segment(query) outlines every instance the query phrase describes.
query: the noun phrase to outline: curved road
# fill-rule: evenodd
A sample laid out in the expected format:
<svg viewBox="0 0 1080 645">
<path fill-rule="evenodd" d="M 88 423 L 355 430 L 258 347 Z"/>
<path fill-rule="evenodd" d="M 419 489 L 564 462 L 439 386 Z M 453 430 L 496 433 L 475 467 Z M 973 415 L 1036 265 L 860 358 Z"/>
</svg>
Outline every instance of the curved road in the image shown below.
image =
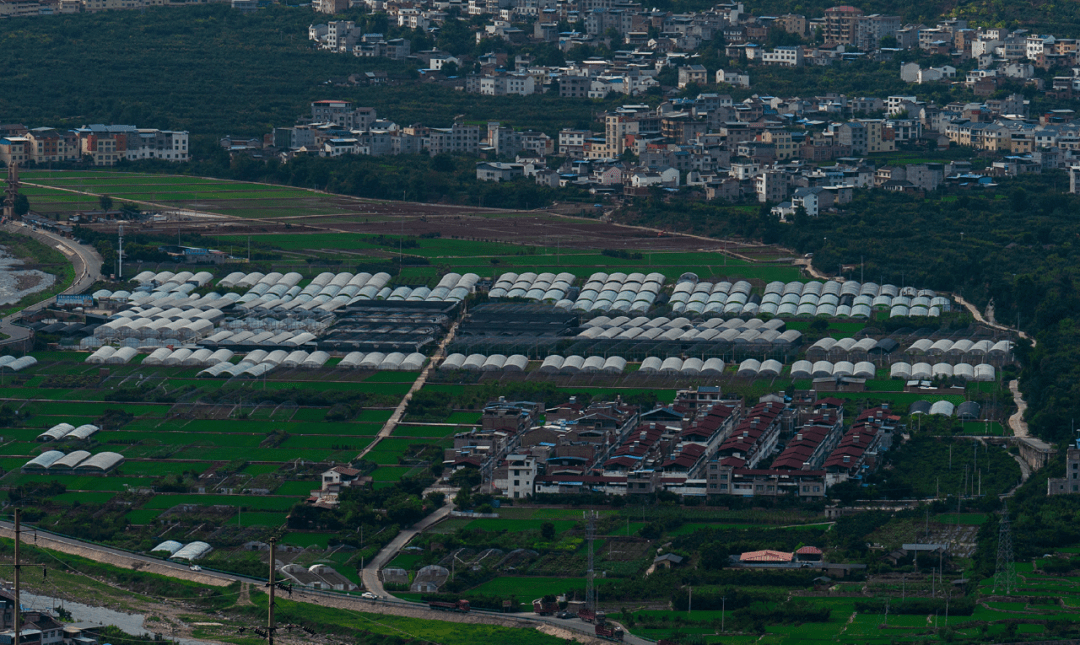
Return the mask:
<svg viewBox="0 0 1080 645">
<path fill-rule="evenodd" d="M 436 511 L 408 529 L 403 530 L 389 543 L 381 549 L 371 561 L 365 563 L 360 572 L 364 589 L 384 598 L 389 597 L 379 577 L 378 572 L 389 564 L 399 551 L 403 548 L 418 534 L 447 517 L 453 508 L 453 496 L 448 495 L 447 503 Z"/>
<path fill-rule="evenodd" d="M 340 593 L 295 589 L 290 600 L 370 613 L 400 615 L 441 621 L 496 624 L 511 627 L 538 627 L 544 625 L 565 630 L 583 640 L 594 637 L 594 627 L 577 619 L 562 620 L 552 617 L 543 617 L 528 613 L 510 614 L 476 611 L 466 615 L 431 611 L 420 604 L 403 601 L 390 597 L 383 601 L 374 602 Z M 152 573 L 218 587 L 227 586 L 235 582 L 247 582 L 263 588 L 265 580 L 221 572 L 204 570 L 193 571 L 186 565 L 82 541 L 72 538 L 36 531 L 33 526 L 24 524 L 22 541 L 38 547 L 77 555 L 123 568 Z M 403 544 L 418 532 L 443 518 L 451 510 L 449 504 L 438 511 L 399 536 Z M 362 572 L 364 583 L 369 584 L 381 558 L 377 556 L 374 562 Z M 14 538 L 13 523 L 0 521 L 0 537 Z M 652 642 L 627 634 L 625 642 L 635 645 L 653 645 Z M 396 539 L 378 555 L 397 553 L 390 546 L 399 541 Z M 367 587 L 382 590 L 382 585 Z"/>
<path fill-rule="evenodd" d="M 35 230 L 21 223 L 9 223 L 2 226 L 2 230 L 13 234 L 29 236 L 51 247 L 56 248 L 72 261 L 75 278 L 72 283 L 62 294 L 76 294 L 86 290 L 101 278 L 100 268 L 103 260 L 96 250 L 89 246 L 76 243 L 75 241 L 49 232 Z M 24 314 L 38 310 L 45 306 L 54 299 L 51 297 L 0 319 L 0 332 L 8 336 L 7 342 L 23 341 L 31 336 L 31 329 L 13 324 L 14 320 L 21 318 Z"/>
</svg>

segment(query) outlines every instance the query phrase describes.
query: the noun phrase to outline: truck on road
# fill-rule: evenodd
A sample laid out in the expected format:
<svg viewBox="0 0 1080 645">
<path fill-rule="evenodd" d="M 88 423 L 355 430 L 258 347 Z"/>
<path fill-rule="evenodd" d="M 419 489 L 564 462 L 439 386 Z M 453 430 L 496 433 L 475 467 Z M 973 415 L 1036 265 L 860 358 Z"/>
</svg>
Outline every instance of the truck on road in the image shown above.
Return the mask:
<svg viewBox="0 0 1080 645">
<path fill-rule="evenodd" d="M 458 613 L 470 613 L 470 605 L 468 600 L 458 600 L 454 602 L 430 601 L 428 604 L 430 609 L 440 611 L 448 611 Z"/>
</svg>

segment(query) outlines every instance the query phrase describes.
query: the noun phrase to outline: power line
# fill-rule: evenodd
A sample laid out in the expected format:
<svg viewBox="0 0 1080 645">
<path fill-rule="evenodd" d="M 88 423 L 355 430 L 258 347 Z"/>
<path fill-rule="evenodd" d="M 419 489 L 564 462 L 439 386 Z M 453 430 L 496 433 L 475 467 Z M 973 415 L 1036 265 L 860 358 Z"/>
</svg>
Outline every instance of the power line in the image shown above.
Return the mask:
<svg viewBox="0 0 1080 645">
<path fill-rule="evenodd" d="M 1005 596 L 1010 595 L 1018 586 L 1013 559 L 1013 548 L 1011 532 L 1011 525 L 1006 501 L 999 525 L 999 533 L 996 570 L 994 581 L 994 590 L 995 594 L 1002 587 L 1005 591 Z"/>
</svg>

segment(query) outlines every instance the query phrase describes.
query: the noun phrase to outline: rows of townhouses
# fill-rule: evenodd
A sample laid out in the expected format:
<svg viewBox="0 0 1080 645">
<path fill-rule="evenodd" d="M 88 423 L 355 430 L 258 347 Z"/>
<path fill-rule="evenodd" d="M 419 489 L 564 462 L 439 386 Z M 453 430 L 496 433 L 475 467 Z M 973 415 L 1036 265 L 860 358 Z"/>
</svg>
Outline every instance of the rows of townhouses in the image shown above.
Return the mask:
<svg viewBox="0 0 1080 645">
<path fill-rule="evenodd" d="M 0 163 L 7 165 L 47 164 L 57 162 L 80 162 L 89 160 L 94 166 L 112 166 L 123 160 L 157 159 L 173 162 L 182 162 L 190 160 L 188 132 L 138 128 L 130 125 L 109 125 L 95 124 L 72 130 L 61 130 L 49 127 L 28 128 L 20 124 L 0 125 Z"/>
<path fill-rule="evenodd" d="M 600 493 L 611 495 L 650 495 L 662 490 L 682 496 L 786 496 L 814 501 L 824 498 L 829 486 L 873 473 L 881 453 L 889 447 L 898 418 L 883 407 L 866 410 L 853 421 L 845 421 L 841 400 L 799 396 L 788 404 L 781 396 L 767 395 L 755 403 L 723 398 L 719 386 L 680 391 L 673 404 L 648 410 L 616 400 L 583 405 L 575 401 L 545 409 L 541 402 L 494 400 L 483 408 L 482 428 L 455 435 L 453 447 L 444 450 L 445 476 L 465 468 L 480 472 L 483 490 L 519 499 L 539 494 L 573 495 Z"/>
</svg>

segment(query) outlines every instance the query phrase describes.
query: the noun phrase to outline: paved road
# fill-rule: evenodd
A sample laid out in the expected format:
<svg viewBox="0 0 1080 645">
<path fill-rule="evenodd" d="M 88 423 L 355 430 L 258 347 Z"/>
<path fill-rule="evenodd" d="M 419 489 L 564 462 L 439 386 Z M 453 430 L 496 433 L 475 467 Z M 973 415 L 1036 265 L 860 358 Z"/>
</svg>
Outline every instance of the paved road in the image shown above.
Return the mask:
<svg viewBox="0 0 1080 645">
<path fill-rule="evenodd" d="M 473 612 L 467 615 L 435 613 L 420 605 L 391 598 L 387 601 L 373 602 L 354 596 L 305 590 L 296 590 L 290 600 L 371 613 L 399 615 L 446 621 L 495 624 L 520 628 L 544 624 L 578 633 L 579 640 L 590 640 L 584 637 L 595 634 L 593 626 L 577 619 L 563 620 L 552 617 L 543 617 L 528 613 L 504 614 L 489 612 Z M 265 584 L 265 580 L 232 574 L 204 570 L 192 571 L 188 566 L 60 536 L 35 532 L 32 526 L 23 524 L 23 542 L 44 548 L 77 555 L 123 568 L 142 571 L 214 586 L 227 586 L 237 581 L 251 583 L 261 589 Z M 432 524 L 450 511 L 448 505 L 403 534 L 416 532 Z M 382 564 L 378 555 L 375 561 L 363 571 L 363 582 L 370 584 L 369 572 L 374 573 Z M 0 536 L 12 538 L 14 533 L 13 523 L 0 521 Z M 633 645 L 653 645 L 652 642 L 628 634 L 625 641 Z M 380 552 L 380 556 L 384 553 L 397 552 L 389 547 Z M 411 538 L 407 535 L 400 544 Z M 383 589 L 380 585 L 371 588 Z"/>
<path fill-rule="evenodd" d="M 74 539 L 50 534 L 36 532 L 31 525 L 23 524 L 22 541 L 40 547 L 83 556 L 96 561 L 114 564 L 120 567 L 139 570 L 214 586 L 227 586 L 237 580 L 249 582 L 262 582 L 252 578 L 208 571 L 192 571 L 188 566 L 143 555 L 128 552 L 96 544 L 91 544 Z M 12 522 L 0 521 L 0 536 L 14 538 L 14 526 Z"/>
<path fill-rule="evenodd" d="M 4 231 L 15 234 L 28 236 L 59 250 L 72 261 L 75 278 L 72 284 L 61 293 L 66 294 L 75 294 L 83 292 L 100 279 L 101 275 L 100 270 L 102 258 L 98 252 L 90 246 L 79 244 L 72 240 L 46 231 L 36 231 L 19 223 L 9 223 L 2 226 Z M 14 325 L 13 321 L 21 318 L 23 314 L 32 312 L 42 308 L 52 301 L 51 297 L 12 314 L 0 320 L 0 333 L 6 334 L 11 340 L 18 341 L 28 338 L 31 332 L 28 328 Z"/>
<path fill-rule="evenodd" d="M 360 574 L 365 589 L 381 597 L 387 597 L 388 595 L 377 573 L 388 564 L 408 542 L 412 540 L 415 536 L 448 516 L 453 509 L 453 496 L 448 495 L 447 503 L 442 507 L 410 528 L 402 531 L 389 543 L 381 549 L 371 561 L 366 563 Z"/>
</svg>

